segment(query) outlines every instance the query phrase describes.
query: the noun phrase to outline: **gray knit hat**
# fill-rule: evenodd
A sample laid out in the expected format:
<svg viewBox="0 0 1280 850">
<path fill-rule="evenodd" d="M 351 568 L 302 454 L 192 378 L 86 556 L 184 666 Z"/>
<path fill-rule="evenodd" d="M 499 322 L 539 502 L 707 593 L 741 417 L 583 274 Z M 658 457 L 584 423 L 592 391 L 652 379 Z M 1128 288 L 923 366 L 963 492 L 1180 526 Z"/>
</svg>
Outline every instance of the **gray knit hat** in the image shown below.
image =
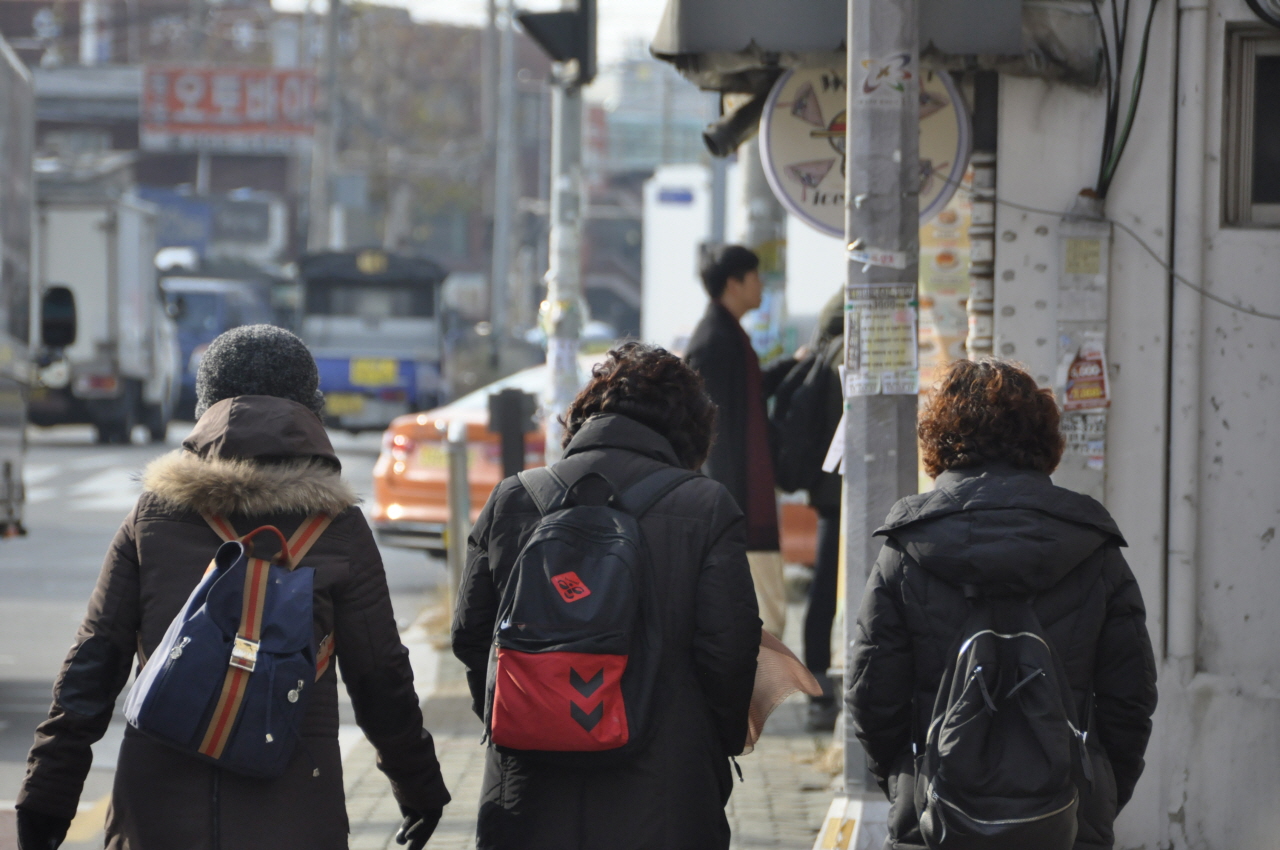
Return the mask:
<svg viewBox="0 0 1280 850">
<path fill-rule="evenodd" d="M 258 324 L 238 327 L 225 332 L 212 341 L 201 358 L 196 381 L 197 404 L 195 412 L 197 419 L 211 406 L 224 399 L 244 395 L 266 395 L 292 400 L 307 406 L 318 415 L 323 415 L 324 399 L 318 388 L 319 377 L 315 361 L 304 343 L 293 333 L 272 325 Z"/>
</svg>

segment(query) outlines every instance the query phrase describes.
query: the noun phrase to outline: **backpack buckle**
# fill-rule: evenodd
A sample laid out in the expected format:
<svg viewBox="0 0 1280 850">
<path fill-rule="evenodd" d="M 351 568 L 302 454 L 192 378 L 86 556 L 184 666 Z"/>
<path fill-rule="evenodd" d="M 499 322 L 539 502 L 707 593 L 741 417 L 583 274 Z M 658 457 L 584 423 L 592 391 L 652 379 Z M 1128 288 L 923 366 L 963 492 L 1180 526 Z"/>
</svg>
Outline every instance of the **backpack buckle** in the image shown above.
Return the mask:
<svg viewBox="0 0 1280 850">
<path fill-rule="evenodd" d="M 255 670 L 260 643 L 240 636 L 236 636 L 228 665 L 251 673 Z"/>
</svg>

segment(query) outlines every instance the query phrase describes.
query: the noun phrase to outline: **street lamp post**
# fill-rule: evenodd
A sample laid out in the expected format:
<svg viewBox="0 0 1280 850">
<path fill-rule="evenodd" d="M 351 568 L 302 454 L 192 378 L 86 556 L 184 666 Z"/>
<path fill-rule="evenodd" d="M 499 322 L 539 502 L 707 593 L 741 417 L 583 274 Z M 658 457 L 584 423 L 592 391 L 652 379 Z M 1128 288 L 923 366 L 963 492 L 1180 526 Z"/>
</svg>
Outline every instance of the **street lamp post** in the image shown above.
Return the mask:
<svg viewBox="0 0 1280 850">
<path fill-rule="evenodd" d="M 595 78 L 596 0 L 571 0 L 568 8 L 557 12 L 523 13 L 517 16 L 527 32 L 558 65 L 552 101 L 553 120 L 549 250 L 546 299 L 541 319 L 547 332 L 547 359 L 549 376 L 544 405 L 546 413 L 546 464 L 559 460 L 562 431 L 558 418 L 577 393 L 579 380 L 577 355 L 581 331 L 585 320 L 581 268 L 582 219 L 585 205 L 582 157 L 583 105 L 581 87 Z"/>
</svg>

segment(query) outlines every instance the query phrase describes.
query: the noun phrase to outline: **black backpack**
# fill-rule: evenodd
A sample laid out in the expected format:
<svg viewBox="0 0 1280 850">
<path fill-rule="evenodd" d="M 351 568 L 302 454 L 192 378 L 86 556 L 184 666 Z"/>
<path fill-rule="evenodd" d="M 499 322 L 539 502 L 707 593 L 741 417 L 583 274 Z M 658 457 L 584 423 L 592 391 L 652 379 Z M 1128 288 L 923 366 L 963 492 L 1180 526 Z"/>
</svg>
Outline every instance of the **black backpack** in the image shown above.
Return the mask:
<svg viewBox="0 0 1280 850">
<path fill-rule="evenodd" d="M 518 477 L 542 515 L 517 557 L 499 604 L 489 668 L 485 716 L 488 735 L 500 752 L 584 765 L 622 760 L 642 748 L 652 733 L 651 709 L 661 656 L 661 625 L 653 570 L 638 519 L 655 503 L 696 473 L 668 466 L 650 474 L 620 494 L 601 473 L 588 472 L 566 480 L 552 467 L 521 472 Z"/>
<path fill-rule="evenodd" d="M 975 586 L 964 587 L 971 611 L 949 657 L 950 662 L 939 687 L 922 754 L 917 757 L 915 803 L 924 844 L 935 850 L 1071 850 L 1076 840 L 1080 782 L 1093 783 L 1093 773 L 1067 676 L 1036 615 L 1029 597 L 986 596 Z"/>
<path fill-rule="evenodd" d="M 839 380 L 831 364 L 836 347 L 843 343 L 843 338 L 836 338 L 826 345 L 812 351 L 794 365 L 776 389 L 770 421 L 775 439 L 775 480 L 778 487 L 786 492 L 813 489 L 822 473 L 822 466 L 839 420 L 838 405 L 833 404 L 840 396 Z"/>
</svg>

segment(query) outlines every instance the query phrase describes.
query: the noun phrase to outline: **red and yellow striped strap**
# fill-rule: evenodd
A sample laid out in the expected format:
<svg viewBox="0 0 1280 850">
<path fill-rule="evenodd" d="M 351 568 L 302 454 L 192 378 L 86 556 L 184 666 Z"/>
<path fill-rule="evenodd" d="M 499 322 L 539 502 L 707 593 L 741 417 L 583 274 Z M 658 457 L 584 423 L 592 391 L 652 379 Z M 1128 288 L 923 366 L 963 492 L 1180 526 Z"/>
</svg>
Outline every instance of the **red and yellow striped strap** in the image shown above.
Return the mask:
<svg viewBox="0 0 1280 850">
<path fill-rule="evenodd" d="M 332 658 L 335 652 L 335 645 L 334 634 L 330 633 L 323 638 L 318 646 L 316 670 L 315 680 L 318 681 L 328 669 Z"/>
<path fill-rule="evenodd" d="M 289 540 L 287 544 L 288 548 L 289 559 L 292 565 L 297 566 L 310 549 L 322 535 L 333 519 L 325 514 L 314 514 L 305 519 Z"/>
<path fill-rule="evenodd" d="M 323 514 L 317 514 L 307 518 L 290 539 L 288 545 L 290 559 L 294 565 L 298 565 L 315 542 L 320 538 L 333 519 Z M 315 680 L 318 681 L 328 669 L 335 650 L 334 646 L 335 642 L 334 636 L 332 632 L 323 638 L 317 648 L 316 669 Z"/>
<path fill-rule="evenodd" d="M 299 564 L 301 560 L 324 532 L 332 521 L 332 517 L 320 513 L 307 517 L 287 542 L 288 556 L 291 569 Z M 203 518 L 224 542 L 238 541 L 242 539 L 228 520 L 220 515 L 212 514 L 202 514 Z"/>
<path fill-rule="evenodd" d="M 216 759 L 221 757 L 240 710 L 247 687 L 248 679 L 256 662 L 256 653 L 261 632 L 270 568 L 270 562 L 256 558 L 250 558 L 247 565 L 241 616 L 231 660 L 216 707 L 199 749 L 200 753 Z M 248 650 L 248 655 L 238 655 L 243 647 Z M 251 645 L 245 648 L 245 642 Z"/>
<path fill-rule="evenodd" d="M 228 741 L 243 701 L 250 673 L 237 667 L 228 667 L 219 699 L 214 713 L 198 751 L 202 754 L 217 759 L 221 757 Z"/>
<path fill-rule="evenodd" d="M 221 758 L 243 703 L 252 666 L 236 666 L 237 655 L 233 652 L 232 661 L 227 670 L 218 702 L 199 749 L 200 753 L 215 759 Z M 271 563 L 260 558 L 250 558 L 247 567 L 240 622 L 237 632 L 237 646 L 242 640 L 251 643 L 255 653 L 260 636 Z M 328 527 L 332 519 L 322 513 L 307 518 L 285 545 L 284 555 L 290 569 L 295 567 Z M 203 518 L 224 541 L 240 540 L 233 526 L 223 517 L 206 514 Z M 322 640 L 317 653 L 317 681 L 328 668 L 333 653 L 334 635 L 330 634 Z"/>
<path fill-rule="evenodd" d="M 219 537 L 225 542 L 239 541 L 239 535 L 237 535 L 234 528 L 224 517 L 214 514 L 202 513 L 202 516 Z"/>
</svg>

